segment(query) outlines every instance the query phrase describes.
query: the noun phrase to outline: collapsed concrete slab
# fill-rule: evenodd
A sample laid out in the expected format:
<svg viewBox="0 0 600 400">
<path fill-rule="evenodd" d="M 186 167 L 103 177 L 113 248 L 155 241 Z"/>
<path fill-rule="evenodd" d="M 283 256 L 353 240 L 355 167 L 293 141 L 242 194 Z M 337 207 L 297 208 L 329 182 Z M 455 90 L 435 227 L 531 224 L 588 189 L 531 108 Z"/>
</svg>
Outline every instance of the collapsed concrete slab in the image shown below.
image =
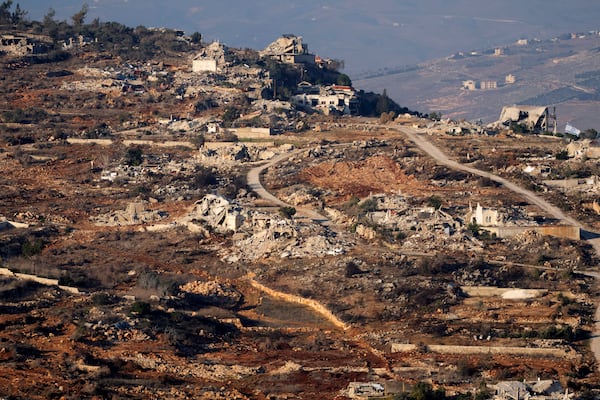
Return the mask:
<svg viewBox="0 0 600 400">
<path fill-rule="evenodd" d="M 140 201 L 136 202 L 132 202 L 128 204 L 125 210 L 119 210 L 94 218 L 95 224 L 101 226 L 117 226 L 124 225 L 122 226 L 143 224 L 157 221 L 166 218 L 167 214 L 165 212 L 150 210 L 146 208 L 147 203 L 144 201 Z"/>
</svg>

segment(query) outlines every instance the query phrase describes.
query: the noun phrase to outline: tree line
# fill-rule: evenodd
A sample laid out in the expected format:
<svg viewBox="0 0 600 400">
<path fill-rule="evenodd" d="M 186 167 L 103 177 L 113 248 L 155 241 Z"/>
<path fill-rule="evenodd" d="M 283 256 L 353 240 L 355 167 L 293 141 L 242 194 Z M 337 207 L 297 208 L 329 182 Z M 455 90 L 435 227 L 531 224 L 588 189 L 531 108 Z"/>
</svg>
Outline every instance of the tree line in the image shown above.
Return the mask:
<svg viewBox="0 0 600 400">
<path fill-rule="evenodd" d="M 134 60 L 145 60 L 171 52 L 186 51 L 190 45 L 200 43 L 202 38 L 200 33 L 194 32 L 187 41 L 182 39 L 176 30 L 165 29 L 157 30 L 139 26 L 135 28 L 128 27 L 117 22 L 103 22 L 98 18 L 93 19 L 90 23 L 86 23 L 89 7 L 85 2 L 80 10 L 70 17 L 70 21 L 57 19 L 55 10 L 50 8 L 41 21 L 30 21 L 27 17 L 28 13 L 17 4 L 13 10 L 13 0 L 6 0 L 0 4 L 0 24 L 5 28 L 9 27 L 19 30 L 26 30 L 36 34 L 45 35 L 51 38 L 54 44 L 54 50 L 59 50 L 62 44 L 72 38 L 83 37 L 92 50 L 109 52 L 114 55 L 121 56 Z"/>
</svg>

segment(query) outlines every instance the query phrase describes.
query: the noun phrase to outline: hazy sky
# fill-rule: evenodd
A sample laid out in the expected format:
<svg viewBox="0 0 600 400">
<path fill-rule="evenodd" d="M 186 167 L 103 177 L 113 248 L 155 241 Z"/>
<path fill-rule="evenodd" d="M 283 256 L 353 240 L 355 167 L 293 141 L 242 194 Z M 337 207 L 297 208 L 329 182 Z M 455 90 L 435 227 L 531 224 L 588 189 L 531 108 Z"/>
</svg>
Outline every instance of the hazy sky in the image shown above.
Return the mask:
<svg viewBox="0 0 600 400">
<path fill-rule="evenodd" d="M 231 46 L 261 49 L 283 33 L 292 33 L 303 36 L 311 51 L 322 56 L 343 59 L 349 74 L 409 64 L 451 54 L 457 51 L 478 50 L 512 42 L 521 37 L 549 38 L 566 33 L 600 29 L 600 1 L 594 0 L 347 0 L 307 0 L 290 2 L 274 0 L 222 0 L 218 1 L 180 0 L 89 0 L 88 21 L 98 16 L 102 21 L 117 21 L 130 26 L 165 27 L 182 29 L 189 33 L 200 31 L 206 40 L 218 39 Z M 84 1 L 53 0 L 13 0 L 29 13 L 30 19 L 41 20 L 51 6 L 56 11 L 58 19 L 67 19 L 82 8 Z"/>
</svg>

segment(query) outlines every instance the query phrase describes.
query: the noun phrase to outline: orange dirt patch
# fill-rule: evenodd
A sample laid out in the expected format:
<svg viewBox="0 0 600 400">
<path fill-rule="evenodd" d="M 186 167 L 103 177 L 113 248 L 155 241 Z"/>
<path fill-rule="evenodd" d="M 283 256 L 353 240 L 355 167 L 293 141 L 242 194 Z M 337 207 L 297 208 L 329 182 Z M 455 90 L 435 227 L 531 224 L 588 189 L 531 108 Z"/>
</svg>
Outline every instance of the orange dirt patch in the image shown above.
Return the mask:
<svg viewBox="0 0 600 400">
<path fill-rule="evenodd" d="M 386 156 L 378 155 L 359 162 L 326 162 L 300 171 L 300 178 L 315 186 L 337 191 L 341 196 L 351 196 L 364 197 L 372 193 L 384 193 L 397 192 L 421 194 L 425 191 L 431 190 L 426 183 L 418 181 L 414 176 L 406 174 L 398 163 Z"/>
</svg>

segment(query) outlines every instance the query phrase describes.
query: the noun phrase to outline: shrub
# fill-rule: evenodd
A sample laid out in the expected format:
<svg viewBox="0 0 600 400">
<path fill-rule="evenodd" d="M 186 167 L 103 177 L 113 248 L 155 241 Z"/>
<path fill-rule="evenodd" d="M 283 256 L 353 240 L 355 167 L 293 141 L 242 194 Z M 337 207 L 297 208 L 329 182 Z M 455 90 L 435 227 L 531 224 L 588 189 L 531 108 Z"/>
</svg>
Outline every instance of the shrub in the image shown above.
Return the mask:
<svg viewBox="0 0 600 400">
<path fill-rule="evenodd" d="M 141 316 L 145 316 L 151 313 L 151 307 L 149 303 L 143 302 L 136 302 L 132 304 L 131 308 L 131 312 L 135 314 L 137 314 Z"/>
<path fill-rule="evenodd" d="M 360 208 L 365 212 L 372 212 L 376 211 L 378 207 L 377 200 L 373 198 L 369 198 L 360 204 Z"/>
<path fill-rule="evenodd" d="M 213 170 L 209 168 L 202 166 L 197 166 L 195 169 L 192 181 L 191 189 L 195 189 L 204 188 L 208 186 L 217 184 L 217 178 Z"/>
<path fill-rule="evenodd" d="M 23 256 L 29 258 L 33 256 L 41 253 L 43 246 L 43 242 L 39 239 L 35 239 L 37 240 L 25 242 L 22 246 L 21 248 L 21 252 Z"/>
<path fill-rule="evenodd" d="M 446 398 L 445 391 L 442 389 L 433 390 L 433 388 L 431 384 L 424 382 L 418 382 L 413 388 L 410 393 L 409 397 L 414 400 L 442 400 Z"/>
<path fill-rule="evenodd" d="M 279 212 L 282 217 L 289 219 L 293 217 L 296 213 L 296 209 L 294 207 L 288 206 L 284 206 L 279 209 Z"/>
<path fill-rule="evenodd" d="M 112 296 L 107 293 L 103 292 L 99 293 L 96 293 L 92 295 L 91 299 L 93 304 L 99 306 L 112 304 L 114 299 L 113 300 Z"/>
<path fill-rule="evenodd" d="M 125 164 L 129 165 L 130 166 L 138 166 L 142 164 L 143 162 L 143 154 L 141 148 L 137 147 L 133 147 L 135 148 L 129 148 L 126 153 L 125 156 Z"/>
<path fill-rule="evenodd" d="M 569 156 L 567 150 L 564 149 L 558 152 L 557 152 L 555 156 L 556 160 L 568 160 L 569 158 Z"/>
<path fill-rule="evenodd" d="M 430 196 L 427 201 L 428 205 L 432 207 L 437 210 L 438 209 L 440 209 L 442 204 L 442 200 L 440 197 L 433 195 L 435 196 Z"/>
</svg>

